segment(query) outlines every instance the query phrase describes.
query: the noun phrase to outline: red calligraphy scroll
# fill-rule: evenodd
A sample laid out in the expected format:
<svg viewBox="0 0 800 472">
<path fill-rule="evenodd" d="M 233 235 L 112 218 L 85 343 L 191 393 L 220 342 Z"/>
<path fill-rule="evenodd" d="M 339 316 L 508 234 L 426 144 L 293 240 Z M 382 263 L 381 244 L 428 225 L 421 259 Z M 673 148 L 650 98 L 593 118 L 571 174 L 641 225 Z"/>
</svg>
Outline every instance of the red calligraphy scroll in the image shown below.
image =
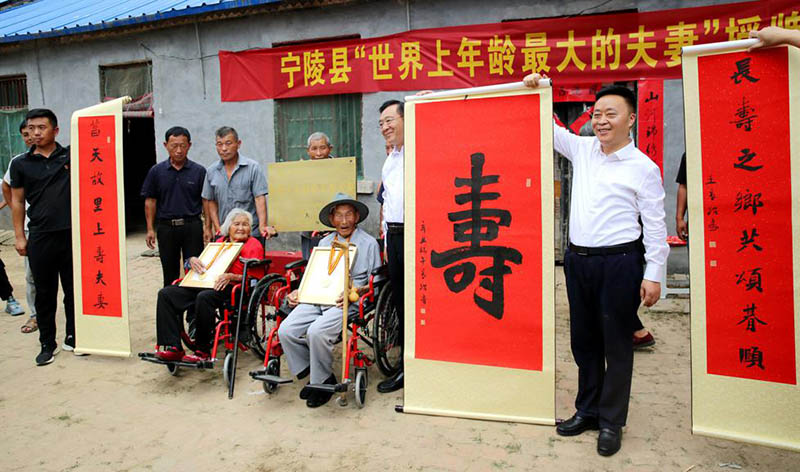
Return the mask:
<svg viewBox="0 0 800 472">
<path fill-rule="evenodd" d="M 80 198 L 81 278 L 83 314 L 103 316 L 122 317 L 122 305 L 119 242 L 117 187 L 115 118 L 110 116 L 79 117 L 78 121 L 79 145 Z"/>
<path fill-rule="evenodd" d="M 800 28 L 800 12 L 796 0 L 763 0 L 751 2 L 649 12 L 570 17 L 417 30 L 381 37 L 305 44 L 294 46 L 236 52 L 219 51 L 222 102 L 348 93 L 409 90 L 462 88 L 516 81 L 532 72 L 545 73 L 555 78 L 559 87 L 565 83 L 608 82 L 646 78 L 674 79 L 680 77 L 681 50 L 683 46 L 748 38 L 748 31 L 770 25 Z M 555 100 L 567 97 L 556 89 Z"/>
<path fill-rule="evenodd" d="M 707 359 L 708 373 L 720 375 L 791 384 L 796 384 L 794 313 L 792 263 L 789 83 L 786 48 L 777 48 L 748 53 L 742 52 L 700 57 L 698 62 L 705 246 Z"/>
<path fill-rule="evenodd" d="M 416 358 L 542 371 L 542 292 L 541 187 L 539 95 L 519 95 L 506 97 L 421 103 L 416 106 L 416 232 L 417 242 L 416 279 L 418 286 L 413 288 L 416 298 Z"/>
<path fill-rule="evenodd" d="M 663 176 L 663 80 L 643 80 L 638 82 L 638 102 L 637 106 L 638 120 L 638 132 L 637 147 L 641 150 L 657 164 Z"/>
</svg>

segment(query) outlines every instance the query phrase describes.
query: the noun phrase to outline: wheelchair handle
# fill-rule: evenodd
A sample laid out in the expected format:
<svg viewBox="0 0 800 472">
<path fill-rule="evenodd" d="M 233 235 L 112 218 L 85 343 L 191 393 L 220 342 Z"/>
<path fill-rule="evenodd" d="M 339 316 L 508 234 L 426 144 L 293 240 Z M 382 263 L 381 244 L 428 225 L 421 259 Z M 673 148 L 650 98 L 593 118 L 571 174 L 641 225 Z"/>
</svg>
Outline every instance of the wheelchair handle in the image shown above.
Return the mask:
<svg viewBox="0 0 800 472">
<path fill-rule="evenodd" d="M 240 257 L 239 260 L 241 263 L 246 265 L 251 268 L 263 265 L 267 265 L 272 262 L 270 259 L 266 259 L 246 258 Z"/>
<path fill-rule="evenodd" d="M 306 266 L 308 262 L 306 259 L 301 259 L 287 264 L 283 267 L 287 270 L 291 270 L 297 268 Z"/>
</svg>

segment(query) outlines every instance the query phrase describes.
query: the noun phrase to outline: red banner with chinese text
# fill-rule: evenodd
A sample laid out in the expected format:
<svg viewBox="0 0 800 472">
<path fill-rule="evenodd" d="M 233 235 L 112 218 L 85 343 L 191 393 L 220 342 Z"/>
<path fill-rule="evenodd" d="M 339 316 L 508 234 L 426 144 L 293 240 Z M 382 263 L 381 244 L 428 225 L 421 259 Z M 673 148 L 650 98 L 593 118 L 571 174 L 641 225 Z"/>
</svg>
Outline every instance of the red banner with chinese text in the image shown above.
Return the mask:
<svg viewBox="0 0 800 472">
<path fill-rule="evenodd" d="M 120 266 L 117 187 L 117 169 L 115 116 L 78 117 L 79 153 L 80 225 L 81 261 L 81 287 L 83 314 L 116 317 L 122 317 L 121 271 Z"/>
<path fill-rule="evenodd" d="M 705 238 L 707 370 L 712 374 L 796 385 L 792 236 L 791 157 L 789 99 L 789 79 L 786 47 L 752 52 L 741 52 L 698 57 L 698 79 L 702 160 L 703 217 Z"/>
<path fill-rule="evenodd" d="M 542 322 L 542 240 L 540 230 L 542 218 L 541 185 L 539 115 L 530 111 L 539 109 L 540 95 L 519 96 L 423 103 L 416 105 L 416 194 L 425 197 L 416 199 L 416 287 L 412 288 L 416 298 L 416 358 L 541 371 L 543 359 Z"/>
<path fill-rule="evenodd" d="M 663 181 L 663 80 L 640 80 L 638 84 L 638 102 L 637 106 L 638 118 L 637 132 L 638 136 L 637 147 L 655 162 L 661 171 Z"/>
<path fill-rule="evenodd" d="M 545 73 L 556 78 L 558 84 L 631 80 L 643 78 L 674 79 L 680 77 L 681 46 L 747 38 L 749 31 L 771 25 L 800 29 L 800 11 L 796 0 L 763 0 L 752 2 L 648 12 L 571 17 L 417 30 L 382 37 L 324 42 L 237 52 L 219 51 L 222 101 L 240 101 L 346 93 L 461 88 L 510 82 L 532 72 Z"/>
</svg>

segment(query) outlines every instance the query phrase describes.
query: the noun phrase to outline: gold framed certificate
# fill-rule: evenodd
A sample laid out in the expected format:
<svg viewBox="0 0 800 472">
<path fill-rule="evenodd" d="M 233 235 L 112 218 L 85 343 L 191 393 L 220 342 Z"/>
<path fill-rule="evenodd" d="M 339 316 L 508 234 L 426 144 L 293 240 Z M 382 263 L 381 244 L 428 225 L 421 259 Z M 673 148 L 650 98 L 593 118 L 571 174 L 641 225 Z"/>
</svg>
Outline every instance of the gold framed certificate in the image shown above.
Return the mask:
<svg viewBox="0 0 800 472">
<path fill-rule="evenodd" d="M 300 303 L 327 305 L 335 305 L 337 299 L 342 293 L 344 289 L 344 265 L 343 250 L 329 247 L 314 247 L 299 288 L 298 297 Z M 352 268 L 356 257 L 356 246 L 349 246 L 349 258 L 350 268 Z"/>
<path fill-rule="evenodd" d="M 206 268 L 205 272 L 201 274 L 191 269 L 182 280 L 179 285 L 183 287 L 204 288 L 214 288 L 214 283 L 218 276 L 226 272 L 238 256 L 242 249 L 244 243 L 220 242 L 208 244 L 199 257 L 200 260 Z"/>
</svg>

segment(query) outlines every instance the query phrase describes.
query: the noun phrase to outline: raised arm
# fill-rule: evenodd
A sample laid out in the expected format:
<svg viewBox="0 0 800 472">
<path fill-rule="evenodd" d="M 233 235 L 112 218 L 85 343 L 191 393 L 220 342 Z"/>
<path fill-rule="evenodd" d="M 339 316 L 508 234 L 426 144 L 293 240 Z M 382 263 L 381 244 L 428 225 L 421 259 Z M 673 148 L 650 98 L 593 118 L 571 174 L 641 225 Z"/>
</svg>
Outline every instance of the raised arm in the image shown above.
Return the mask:
<svg viewBox="0 0 800 472">
<path fill-rule="evenodd" d="M 577 154 L 580 143 L 580 137 L 573 134 L 553 122 L 553 146 L 556 151 L 565 156 L 568 160 L 572 161 L 573 157 Z M 526 86 L 534 89 L 539 87 L 539 81 L 545 77 L 537 73 L 533 73 L 526 76 L 523 81 Z"/>
</svg>

